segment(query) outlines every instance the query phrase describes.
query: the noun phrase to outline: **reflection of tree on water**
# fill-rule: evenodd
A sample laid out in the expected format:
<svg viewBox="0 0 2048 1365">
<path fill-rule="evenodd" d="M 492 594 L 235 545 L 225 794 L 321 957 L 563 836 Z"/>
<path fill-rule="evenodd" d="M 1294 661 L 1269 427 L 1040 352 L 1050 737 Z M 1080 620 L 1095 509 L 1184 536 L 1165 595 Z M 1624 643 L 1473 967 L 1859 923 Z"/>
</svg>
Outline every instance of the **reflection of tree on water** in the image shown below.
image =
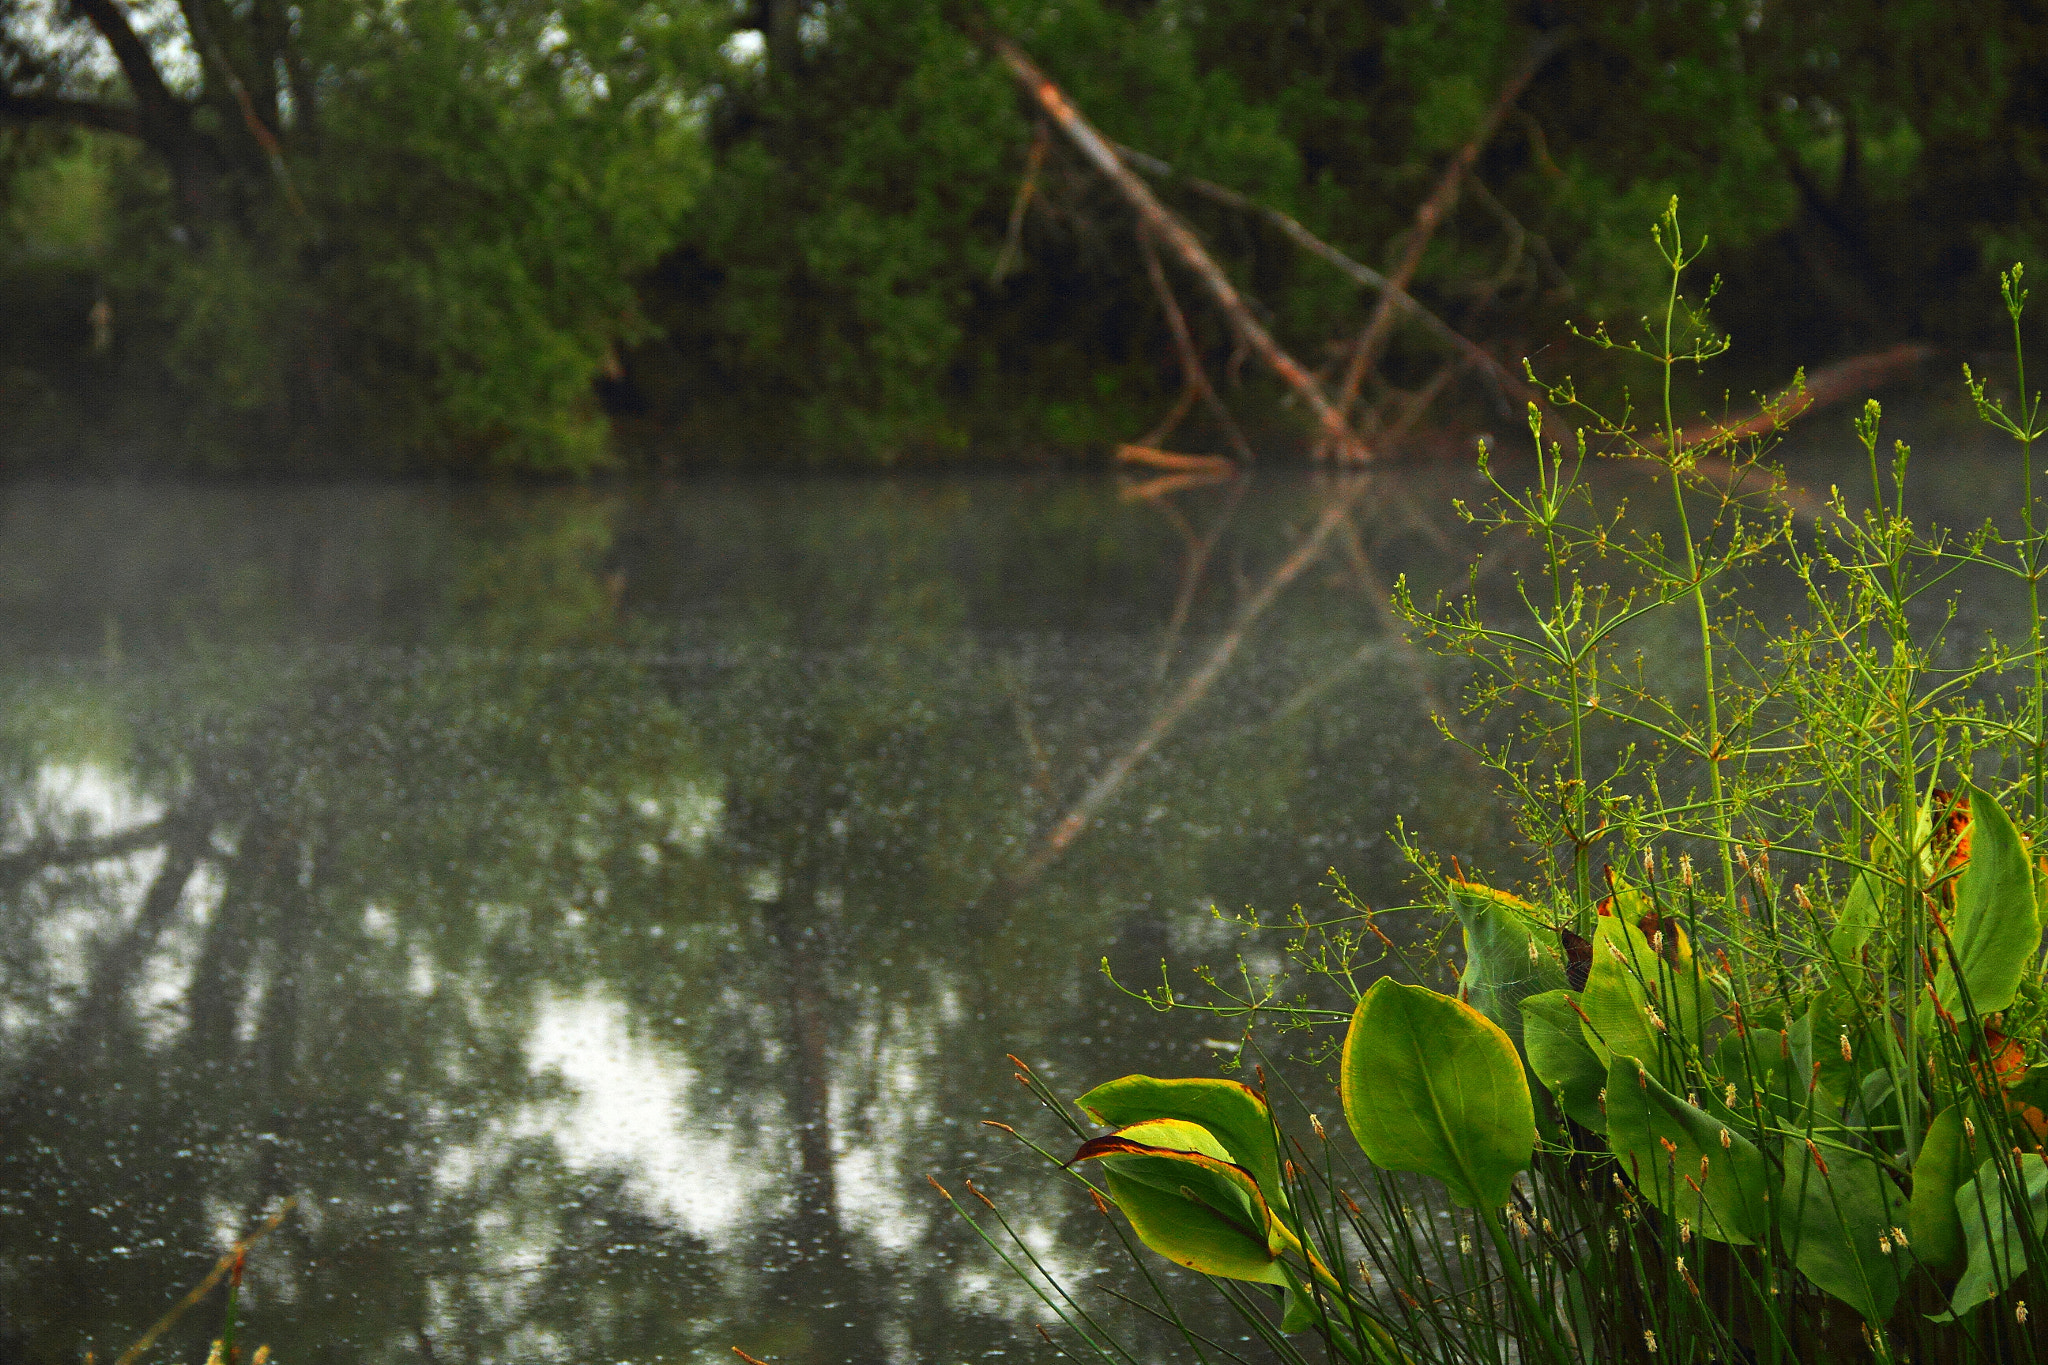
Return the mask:
<svg viewBox="0 0 2048 1365">
<path fill-rule="evenodd" d="M 1057 634 L 1015 596 L 1027 564 L 963 570 L 956 508 L 882 496 L 758 548 L 741 533 L 701 570 L 762 597 L 675 627 L 647 604 L 715 597 L 663 554 L 622 555 L 632 506 L 571 503 L 570 525 L 488 542 L 491 571 L 454 576 L 479 633 L 418 652 L 251 653 L 94 673 L 22 671 L 12 715 L 91 711 L 123 742 L 92 747 L 55 724 L 17 723 L 9 741 L 13 860 L 0 860 L 12 1085 L 0 1178 L 0 1301 L 35 1359 L 117 1351 L 238 1231 L 288 1191 L 304 1202 L 257 1260 L 251 1321 L 289 1359 L 671 1358 L 736 1342 L 786 1360 L 968 1357 L 1011 1344 L 1029 1317 L 921 1178 L 969 1162 L 1076 1264 L 1099 1260 L 1093 1210 L 1034 1206 L 1013 1155 L 974 1136 L 975 1119 L 1018 1114 L 1001 1053 L 1016 1050 L 1075 1091 L 1112 1066 L 1200 1071 L 1206 1054 L 1102 990 L 1095 963 L 1120 932 L 1119 964 L 1143 971 L 1203 904 L 1298 893 L 1431 787 L 1372 719 L 1312 708 L 1274 729 L 1201 726 L 1128 780 L 1112 823 L 1017 901 L 990 897 L 991 881 L 1047 813 L 1033 783 L 1076 781 L 1152 707 L 1149 644 Z M 1265 625 L 1268 656 L 1216 682 L 1217 712 L 1246 723 L 1356 649 L 1356 599 L 1347 592 Z M 131 826 L 35 810 L 41 775 L 69 764 L 133 795 Z M 1067 506 L 1032 552 L 1070 596 L 1104 569 L 1071 549 L 1102 534 Z M 582 1071 L 546 1062 L 538 1040 L 552 1027 L 596 1028 L 615 1052 Z M 658 1073 L 660 1113 L 602 1108 L 600 1091 L 631 1067 Z M 1301 855 L 1304 830 L 1357 843 Z M 1191 639 L 1219 614 L 1210 600 L 1189 608 Z M 86 935 L 82 954 L 45 931 L 61 923 Z M 525 621 L 552 652 L 519 648 Z M 1020 706 L 1044 754 L 1019 741 Z"/>
</svg>

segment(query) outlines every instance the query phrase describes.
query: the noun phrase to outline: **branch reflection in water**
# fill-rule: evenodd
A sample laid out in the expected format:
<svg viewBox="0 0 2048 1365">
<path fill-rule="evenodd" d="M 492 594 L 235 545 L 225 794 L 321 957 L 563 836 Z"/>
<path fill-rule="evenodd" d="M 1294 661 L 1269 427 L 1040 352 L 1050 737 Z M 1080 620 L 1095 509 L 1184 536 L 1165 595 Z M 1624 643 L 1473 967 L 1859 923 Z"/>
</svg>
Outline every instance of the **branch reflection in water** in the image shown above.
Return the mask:
<svg viewBox="0 0 2048 1365">
<path fill-rule="evenodd" d="M 705 484 L 608 492 L 17 488 L 0 523 L 0 619 L 13 646 L 0 672 L 0 919 L 5 1141 L 0 1169 L 0 1359 L 113 1358 L 286 1196 L 300 1204 L 249 1259 L 241 1331 L 285 1360 L 707 1359 L 735 1341 L 779 1361 L 968 1358 L 1022 1347 L 1036 1313 L 924 1182 L 929 1172 L 998 1187 L 1051 1261 L 1102 1266 L 1104 1227 L 971 1122 L 1018 1115 L 1005 1051 L 1073 1089 L 1111 1055 L 1180 1074 L 1217 1064 L 1200 1031 L 1133 1006 L 1100 979 L 1098 961 L 1146 977 L 1165 959 L 1275 961 L 1208 911 L 1312 899 L 1330 865 L 1392 897 L 1398 874 L 1382 833 L 1398 813 L 1469 845 L 1497 834 L 1468 774 L 1445 762 L 1423 714 L 1428 687 L 1383 613 L 1391 573 L 1432 578 L 1465 558 L 1447 498 L 1462 470 L 1314 479 L 1275 474 L 1189 491 L 1171 518 L 1106 481 Z M 201 1355 L 217 1309 L 201 1305 L 169 1332 L 152 1358 Z M 1090 834 L 1044 849 L 1077 808 Z"/>
</svg>

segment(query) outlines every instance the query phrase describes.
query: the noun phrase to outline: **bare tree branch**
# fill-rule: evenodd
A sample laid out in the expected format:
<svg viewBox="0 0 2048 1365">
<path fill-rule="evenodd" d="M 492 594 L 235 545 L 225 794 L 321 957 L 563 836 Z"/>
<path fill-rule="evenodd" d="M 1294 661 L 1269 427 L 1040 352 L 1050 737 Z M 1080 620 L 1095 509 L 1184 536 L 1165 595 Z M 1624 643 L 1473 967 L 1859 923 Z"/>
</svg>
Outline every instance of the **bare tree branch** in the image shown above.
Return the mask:
<svg viewBox="0 0 2048 1365">
<path fill-rule="evenodd" d="M 118 0 L 73 0 L 75 6 L 107 43 L 139 107 L 143 119 L 140 136 L 155 141 L 151 124 L 160 124 L 165 131 L 184 124 L 184 104 L 169 90 L 146 42 L 135 32 Z"/>
<path fill-rule="evenodd" d="M 1159 201 L 1148 186 L 1124 164 L 1110 144 L 1098 133 L 1066 96 L 1014 43 L 999 35 L 988 35 L 981 41 L 1007 65 L 1028 94 L 1129 203 L 1144 223 L 1164 241 L 1205 287 L 1246 346 L 1254 352 L 1300 397 L 1315 415 L 1322 431 L 1322 446 L 1336 451 L 1340 459 L 1363 463 L 1373 454 L 1322 390 L 1311 373 L 1283 349 L 1249 311 L 1243 298 L 1186 225 Z"/>
<path fill-rule="evenodd" d="M 1367 324 L 1353 345 L 1336 404 L 1339 414 L 1348 418 L 1366 373 L 1375 365 L 1399 311 L 1398 299 L 1414 279 L 1427 246 L 1456 203 L 1460 187 L 1485 146 L 1534 76 L 1567 43 L 1565 34 L 1547 33 L 1533 37 L 1521 63 L 1514 70 L 1472 137 L 1453 158 L 1430 195 L 1418 206 L 1400 259 Z"/>
<path fill-rule="evenodd" d="M 1314 234 L 1292 216 L 1214 182 L 1180 172 L 1168 162 L 1118 143 L 1116 152 L 1141 170 L 1156 177 L 1174 179 L 1208 199 L 1265 218 L 1298 246 L 1326 262 L 1364 288 L 1394 296 L 1395 303 L 1434 336 L 1459 353 L 1491 379 L 1497 392 L 1527 401 L 1535 395 L 1525 381 L 1381 273 L 1357 261 Z"/>
</svg>

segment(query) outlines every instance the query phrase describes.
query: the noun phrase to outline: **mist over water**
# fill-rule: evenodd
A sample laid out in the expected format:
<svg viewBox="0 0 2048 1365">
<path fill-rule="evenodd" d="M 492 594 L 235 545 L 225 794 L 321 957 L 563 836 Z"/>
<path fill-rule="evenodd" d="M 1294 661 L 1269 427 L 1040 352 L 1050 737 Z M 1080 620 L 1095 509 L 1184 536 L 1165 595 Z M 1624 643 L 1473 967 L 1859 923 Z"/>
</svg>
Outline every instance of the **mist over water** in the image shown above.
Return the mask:
<svg viewBox="0 0 2048 1365">
<path fill-rule="evenodd" d="M 566 491 L 357 486 L 15 485 L 0 514 L 0 1360 L 113 1359 L 286 1196 L 298 1204 L 251 1256 L 242 1338 L 290 1361 L 730 1360 L 729 1346 L 783 1362 L 959 1360 L 1043 1352 L 1040 1308 L 926 1181 L 988 1188 L 1037 1254 L 1111 1318 L 1128 1271 L 1101 1216 L 986 1118 L 1060 1149 L 1070 1141 L 1014 1083 L 1010 1052 L 1068 1096 L 1119 1073 L 1214 1074 L 1233 1057 L 1234 1023 L 1146 1009 L 1104 978 L 1157 985 L 1162 964 L 1278 970 L 1280 935 L 1246 934 L 1211 913 L 1328 906 L 1332 866 L 1375 905 L 1404 899 L 1395 820 L 1478 867 L 1519 868 L 1491 789 L 1426 720 L 1437 676 L 1390 633 L 1383 593 L 1405 571 L 1423 592 L 1460 584 L 1479 540 L 1449 509 L 1480 492 L 1465 468 L 1385 472 L 1172 731 L 1035 881 L 1015 877 L 1064 812 L 1161 715 L 1267 573 L 1302 543 L 1336 486 L 1309 475 L 1259 476 L 1184 595 L 1189 550 L 1229 503 L 1218 489 L 1179 498 L 1175 519 L 1105 480 L 753 481 Z M 156 1357 L 203 1359 L 217 1298 L 173 1328 Z M 1522 550 L 1495 547 L 1488 572 L 1510 583 Z"/>
</svg>

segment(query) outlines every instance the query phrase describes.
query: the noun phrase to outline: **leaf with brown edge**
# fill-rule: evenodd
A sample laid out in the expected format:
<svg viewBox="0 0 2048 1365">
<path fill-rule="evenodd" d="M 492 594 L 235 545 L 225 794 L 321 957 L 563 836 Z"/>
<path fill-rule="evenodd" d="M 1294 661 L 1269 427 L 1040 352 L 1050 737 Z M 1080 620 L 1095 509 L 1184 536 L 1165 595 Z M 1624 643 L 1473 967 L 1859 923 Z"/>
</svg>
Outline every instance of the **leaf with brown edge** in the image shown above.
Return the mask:
<svg viewBox="0 0 2048 1365">
<path fill-rule="evenodd" d="M 1959 1020 L 1965 1016 L 1965 995 L 1979 1021 L 2010 1006 L 2039 948 L 2041 932 L 2031 870 L 2019 833 L 1995 801 L 1973 787 L 1964 792 L 1970 803 L 1967 858 L 1954 882 L 1954 912 L 1948 948 L 1938 962 L 1936 993 L 1941 1008 Z M 1922 1029 L 1931 1028 L 1931 1011 L 1923 1011 Z"/>
<path fill-rule="evenodd" d="M 1269 1201 L 1284 1204 L 1277 1131 L 1266 1100 L 1238 1081 L 1219 1078 L 1185 1078 L 1161 1079 L 1143 1075 L 1130 1075 L 1099 1085 L 1077 1099 L 1076 1104 L 1099 1123 L 1118 1129 L 1154 1119 L 1177 1119 L 1204 1127 L 1220 1142 L 1231 1160 L 1249 1171 Z"/>
<path fill-rule="evenodd" d="M 1227 1150 L 1202 1125 L 1159 1118 L 1083 1144 L 1072 1160 L 1099 1160 L 1110 1195 L 1141 1240 L 1155 1252 L 1180 1265 L 1214 1276 L 1282 1285 L 1289 1284 L 1288 1271 L 1279 1263 L 1282 1254 L 1301 1246 L 1273 1214 L 1250 1171 L 1228 1159 Z"/>
</svg>

